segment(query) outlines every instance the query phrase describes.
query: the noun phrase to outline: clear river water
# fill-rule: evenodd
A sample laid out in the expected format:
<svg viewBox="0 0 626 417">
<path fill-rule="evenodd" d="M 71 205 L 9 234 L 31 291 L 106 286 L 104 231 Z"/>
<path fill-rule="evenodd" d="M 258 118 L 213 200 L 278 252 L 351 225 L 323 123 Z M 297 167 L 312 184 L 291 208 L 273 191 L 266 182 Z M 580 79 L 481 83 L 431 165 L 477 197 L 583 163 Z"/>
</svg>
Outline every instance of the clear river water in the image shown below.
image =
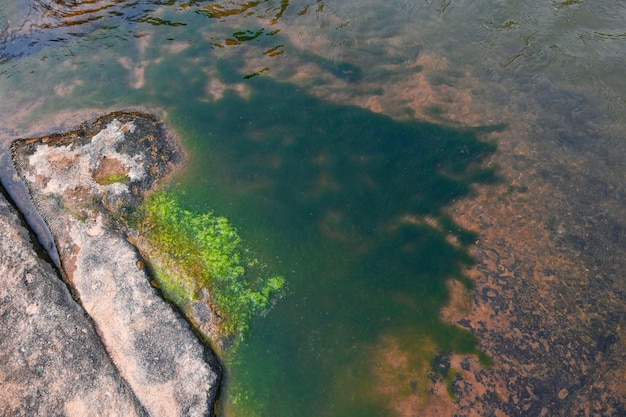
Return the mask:
<svg viewBox="0 0 626 417">
<path fill-rule="evenodd" d="M 480 334 L 451 322 L 441 310 L 452 300 L 451 289 L 457 282 L 471 295 L 480 280 L 469 273 L 487 242 L 481 230 L 460 217 L 459 208 L 470 206 L 492 216 L 486 205 L 510 198 L 524 198 L 524 205 L 498 215 L 539 222 L 566 254 L 611 278 L 613 295 L 626 288 L 622 271 L 626 249 L 626 82 L 626 2 L 603 0 L 419 0 L 5 0 L 0 5 L 0 153 L 6 158 L 11 140 L 64 130 L 111 109 L 148 110 L 162 118 L 176 131 L 189 157 L 186 166 L 168 186 L 190 210 L 226 215 L 267 268 L 286 277 L 289 289 L 264 316 L 258 316 L 241 344 L 223 357 L 227 376 L 217 412 L 229 416 L 352 416 L 419 415 L 397 405 L 418 394 L 413 411 L 424 405 L 442 355 L 468 355 L 485 368 L 499 364 L 482 344 Z M 515 241 L 516 229 L 503 227 L 490 234 Z"/>
</svg>

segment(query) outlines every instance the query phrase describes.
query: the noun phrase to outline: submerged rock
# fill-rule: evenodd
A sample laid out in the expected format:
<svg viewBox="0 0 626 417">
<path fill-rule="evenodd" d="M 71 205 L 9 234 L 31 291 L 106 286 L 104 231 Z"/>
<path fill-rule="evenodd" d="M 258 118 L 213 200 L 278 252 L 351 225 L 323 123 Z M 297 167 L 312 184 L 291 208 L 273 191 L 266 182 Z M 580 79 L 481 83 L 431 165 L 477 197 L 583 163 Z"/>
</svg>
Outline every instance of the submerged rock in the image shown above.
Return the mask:
<svg viewBox="0 0 626 417">
<path fill-rule="evenodd" d="M 123 226 L 117 223 L 120 214 L 139 205 L 146 193 L 182 159 L 175 143 L 160 124 L 150 115 L 139 113 L 112 113 L 69 133 L 18 141 L 12 145 L 13 156 L 17 170 L 29 189 L 35 205 L 48 225 L 56 241 L 63 269 L 83 307 L 93 320 L 103 343 L 121 375 L 150 416 L 200 416 L 212 414 L 212 404 L 217 393 L 220 371 L 212 352 L 200 342 L 189 325 L 172 306 L 165 302 L 155 288 L 150 285 L 150 279 L 136 248 L 128 242 L 123 233 Z"/>
</svg>

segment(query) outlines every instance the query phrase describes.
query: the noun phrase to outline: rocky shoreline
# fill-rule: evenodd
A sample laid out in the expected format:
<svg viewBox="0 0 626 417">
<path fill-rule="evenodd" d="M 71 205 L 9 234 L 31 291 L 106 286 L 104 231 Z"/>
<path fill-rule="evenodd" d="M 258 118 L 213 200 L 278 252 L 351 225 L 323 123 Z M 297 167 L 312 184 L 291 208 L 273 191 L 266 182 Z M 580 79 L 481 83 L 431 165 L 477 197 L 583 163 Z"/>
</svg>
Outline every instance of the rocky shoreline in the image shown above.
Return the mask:
<svg viewBox="0 0 626 417">
<path fill-rule="evenodd" d="M 1 308 L 0 321 L 6 330 L 0 337 L 1 364 L 0 383 L 5 388 L 0 396 L 2 415 L 94 415 L 211 416 L 221 380 L 221 368 L 215 356 L 176 309 L 164 300 L 158 290 L 150 284 L 151 278 L 137 249 L 127 241 L 123 228 L 112 214 L 137 207 L 145 194 L 149 192 L 182 161 L 183 156 L 177 143 L 154 117 L 148 114 L 119 112 L 104 116 L 69 133 L 16 141 L 11 148 L 16 169 L 28 188 L 35 206 L 46 222 L 55 239 L 63 272 L 56 270 L 36 253 L 34 240 L 17 218 L 16 210 L 5 200 L 0 201 L 3 251 L 0 265 L 6 272 L 0 286 Z M 68 280 L 73 296 L 60 278 Z"/>
<path fill-rule="evenodd" d="M 56 270 L 36 252 L 32 236 L 18 217 L 17 212 L 2 192 L 0 199 L 0 268 L 2 278 L 0 285 L 0 319 L 3 330 L 0 334 L 0 383 L 3 388 L 0 400 L 1 416 L 63 415 L 147 416 L 146 411 L 119 372 L 102 343 L 92 322 L 81 307 L 72 297 Z"/>
<path fill-rule="evenodd" d="M 111 113 L 68 133 L 16 141 L 12 148 L 16 168 L 55 239 L 62 268 L 50 261 L 3 188 L 0 197 L 0 323 L 4 330 L 0 335 L 0 416 L 60 415 L 93 416 L 213 416 L 222 373 L 218 360 L 176 308 L 164 301 L 146 269 L 140 251 L 130 241 L 118 214 L 136 206 L 185 159 L 175 139 L 149 113 Z M 578 252 L 571 248 L 576 226 L 548 220 L 557 212 L 548 204 L 538 211 L 534 198 L 558 199 L 554 189 L 533 187 L 534 195 L 529 197 L 527 184 L 541 183 L 524 166 L 522 161 L 496 160 L 508 180 L 476 191 L 472 197 L 455 203 L 450 212 L 465 229 L 479 231 L 479 240 L 472 251 L 476 264 L 466 272 L 476 285 L 469 293 L 460 283 L 451 283 L 449 306 L 442 311 L 442 318 L 470 331 L 480 339 L 480 347 L 494 362 L 490 368 L 478 363 L 477 357 L 441 352 L 431 372 L 430 397 L 420 398 L 412 379 L 403 387 L 401 360 L 409 354 L 387 340 L 383 362 L 390 373 L 386 390 L 411 388 L 411 394 L 390 407 L 399 415 L 458 416 L 560 416 L 581 415 L 618 416 L 626 414 L 626 389 L 623 384 L 625 349 L 623 285 L 612 280 L 613 270 L 602 269 L 582 247 Z M 204 318 L 203 339 L 211 338 L 212 313 L 204 310 L 193 313 Z M 515 169 L 526 174 L 516 181 Z M 515 154 L 503 152 L 496 159 Z"/>
</svg>

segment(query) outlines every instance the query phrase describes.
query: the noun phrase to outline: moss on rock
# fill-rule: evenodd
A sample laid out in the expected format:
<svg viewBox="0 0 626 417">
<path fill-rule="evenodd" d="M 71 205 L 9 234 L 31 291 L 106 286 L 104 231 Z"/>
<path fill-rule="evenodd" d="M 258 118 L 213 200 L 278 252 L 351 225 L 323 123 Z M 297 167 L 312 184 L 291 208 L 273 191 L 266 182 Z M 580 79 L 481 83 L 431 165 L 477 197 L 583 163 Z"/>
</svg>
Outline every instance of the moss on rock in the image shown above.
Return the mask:
<svg viewBox="0 0 626 417">
<path fill-rule="evenodd" d="M 147 257 L 156 279 L 165 296 L 184 311 L 189 310 L 192 303 L 199 300 L 206 301 L 217 316 L 220 338 L 241 339 L 249 328 L 250 322 L 253 317 L 266 311 L 283 292 L 286 282 L 283 276 L 260 273 L 264 265 L 245 247 L 235 227 L 225 218 L 210 212 L 198 214 L 182 208 L 177 200 L 166 192 L 159 192 L 146 199 L 133 222 L 144 245 L 148 247 Z"/>
</svg>

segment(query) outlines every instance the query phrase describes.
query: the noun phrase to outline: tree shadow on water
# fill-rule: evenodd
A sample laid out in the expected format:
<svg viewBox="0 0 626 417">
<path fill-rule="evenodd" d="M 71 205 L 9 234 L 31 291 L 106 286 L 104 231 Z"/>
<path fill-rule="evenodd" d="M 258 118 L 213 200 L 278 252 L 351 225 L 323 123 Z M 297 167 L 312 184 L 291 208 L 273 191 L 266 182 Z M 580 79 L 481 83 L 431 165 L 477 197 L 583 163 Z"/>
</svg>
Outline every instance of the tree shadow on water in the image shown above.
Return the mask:
<svg viewBox="0 0 626 417">
<path fill-rule="evenodd" d="M 292 240 L 284 244 L 297 245 L 298 239 L 312 236 L 322 244 L 329 242 L 339 248 L 337 256 L 350 265 L 349 270 L 302 284 L 313 300 L 307 313 L 308 327 L 290 330 L 305 341 L 313 326 L 326 334 L 325 339 L 346 341 L 345 328 L 362 343 L 373 343 L 386 332 L 416 329 L 443 351 L 479 354 L 476 338 L 464 329 L 442 322 L 439 309 L 448 301 L 447 280 L 456 279 L 469 287 L 471 283 L 462 271 L 473 262 L 466 248 L 476 240 L 476 234 L 461 228 L 446 214 L 446 206 L 470 193 L 472 184 L 496 181 L 495 170 L 483 166 L 484 159 L 495 151 L 495 145 L 479 139 L 485 133 L 499 128 L 454 128 L 416 120 L 401 121 L 357 107 L 327 102 L 307 94 L 292 85 L 277 82 L 264 77 L 247 80 L 249 95 L 243 95 L 227 90 L 221 99 L 182 108 L 180 118 L 205 121 L 205 146 L 218 155 L 225 180 L 235 188 L 251 190 L 269 203 L 261 211 L 271 212 L 271 206 L 282 207 L 275 224 Z M 334 367 L 345 359 L 335 350 Z M 293 366 L 303 366 L 304 358 L 298 357 Z M 332 317 L 332 323 L 325 323 L 324 315 Z M 322 355 L 333 349 L 321 347 Z"/>
</svg>

